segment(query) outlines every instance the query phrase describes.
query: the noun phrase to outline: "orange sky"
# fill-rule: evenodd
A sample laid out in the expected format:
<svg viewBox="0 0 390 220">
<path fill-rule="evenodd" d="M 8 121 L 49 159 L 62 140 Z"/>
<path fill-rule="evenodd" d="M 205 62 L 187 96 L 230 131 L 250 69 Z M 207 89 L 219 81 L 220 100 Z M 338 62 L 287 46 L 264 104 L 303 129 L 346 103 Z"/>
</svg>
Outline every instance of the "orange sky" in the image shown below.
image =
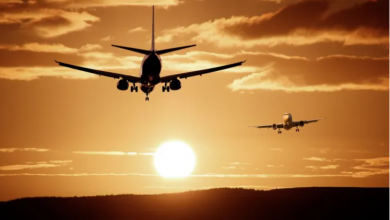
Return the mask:
<svg viewBox="0 0 390 220">
<path fill-rule="evenodd" d="M 348 1 L 248 0 L 241 1 L 225 0 L 152 0 L 141 3 L 137 0 L 82 0 L 78 1 L 30 0 L 3 0 L 0 4 L 0 104 L 0 201 L 29 196 L 63 196 L 129 193 L 159 193 L 227 186 L 242 186 L 259 189 L 313 186 L 339 186 L 380 187 L 389 186 L 389 0 L 352 0 Z M 162 94 L 160 85 L 151 93 L 149 102 L 144 101 L 144 94 L 119 91 L 116 87 L 117 80 L 92 75 L 58 66 L 54 60 L 137 76 L 142 58 L 139 54 L 111 47 L 114 44 L 146 49 L 150 48 L 152 4 L 156 4 L 156 48 L 161 49 L 197 43 L 196 47 L 164 55 L 162 76 L 248 60 L 244 65 L 223 71 L 182 81 L 182 90 Z M 153 153 L 158 146 L 169 140 L 180 140 L 191 146 L 196 154 L 197 164 L 191 177 L 180 179 L 164 179 L 158 175 L 153 165 Z M 299 134 L 290 129 L 279 136 L 275 130 L 248 128 L 248 125 L 280 123 L 285 112 L 290 112 L 295 120 L 306 120 L 324 116 L 326 120 L 304 126 Z M 150 154 L 124 155 L 111 152 L 133 152 Z"/>
</svg>

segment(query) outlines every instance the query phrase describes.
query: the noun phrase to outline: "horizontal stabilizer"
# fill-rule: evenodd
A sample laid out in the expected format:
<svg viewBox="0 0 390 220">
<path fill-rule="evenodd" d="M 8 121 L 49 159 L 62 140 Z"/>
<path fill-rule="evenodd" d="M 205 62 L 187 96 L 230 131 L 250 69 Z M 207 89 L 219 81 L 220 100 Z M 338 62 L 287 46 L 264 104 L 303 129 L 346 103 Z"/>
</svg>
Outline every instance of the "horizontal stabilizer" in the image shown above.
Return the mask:
<svg viewBox="0 0 390 220">
<path fill-rule="evenodd" d="M 184 46 L 180 47 L 172 48 L 161 50 L 157 50 L 156 53 L 160 55 L 163 54 L 171 52 L 178 50 L 185 49 L 187 48 L 196 46 L 196 44 L 192 45 Z"/>
<path fill-rule="evenodd" d="M 128 50 L 139 53 L 147 55 L 148 55 L 152 52 L 150 50 L 146 50 L 135 48 L 121 46 L 115 45 L 111 45 L 114 47 L 120 48 L 123 49 Z"/>
</svg>

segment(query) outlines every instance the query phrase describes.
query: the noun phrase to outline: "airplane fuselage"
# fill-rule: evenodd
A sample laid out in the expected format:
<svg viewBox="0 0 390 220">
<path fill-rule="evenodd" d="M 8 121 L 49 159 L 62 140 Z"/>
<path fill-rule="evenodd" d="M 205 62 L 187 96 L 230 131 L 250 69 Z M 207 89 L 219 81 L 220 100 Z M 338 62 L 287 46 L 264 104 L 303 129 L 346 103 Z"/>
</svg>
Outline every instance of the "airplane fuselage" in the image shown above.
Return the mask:
<svg viewBox="0 0 390 220">
<path fill-rule="evenodd" d="M 285 115 L 284 113 L 283 120 L 283 127 L 285 130 L 289 130 L 293 127 L 293 123 L 292 116 L 290 113 L 286 113 Z"/>
<path fill-rule="evenodd" d="M 141 64 L 140 72 L 141 84 L 141 89 L 144 93 L 148 94 L 152 92 L 154 88 L 154 86 L 160 82 L 160 75 L 162 67 L 162 61 L 160 56 L 153 51 L 152 50 L 151 54 L 145 56 Z"/>
</svg>

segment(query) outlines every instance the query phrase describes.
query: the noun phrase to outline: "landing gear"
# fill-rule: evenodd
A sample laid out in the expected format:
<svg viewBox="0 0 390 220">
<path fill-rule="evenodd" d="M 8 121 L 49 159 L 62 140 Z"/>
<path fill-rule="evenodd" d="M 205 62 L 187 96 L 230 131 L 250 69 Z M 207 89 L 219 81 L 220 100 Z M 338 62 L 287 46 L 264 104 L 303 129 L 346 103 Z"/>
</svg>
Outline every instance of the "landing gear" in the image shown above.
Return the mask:
<svg viewBox="0 0 390 220">
<path fill-rule="evenodd" d="M 146 96 L 145 101 L 149 101 L 148 93 L 146 93 Z"/>
<path fill-rule="evenodd" d="M 133 92 L 133 91 L 138 92 L 138 85 L 137 87 L 134 83 L 132 87 L 131 85 L 130 91 Z"/>
<path fill-rule="evenodd" d="M 300 131 L 298 127 L 296 128 L 296 132 L 299 132 Z"/>
<path fill-rule="evenodd" d="M 162 92 L 166 92 L 164 91 L 170 92 L 170 87 L 168 86 L 167 85 L 165 82 L 165 86 L 162 87 Z"/>
<path fill-rule="evenodd" d="M 278 133 L 279 134 L 283 133 L 282 132 L 282 130 L 281 132 L 279 128 Z"/>
</svg>

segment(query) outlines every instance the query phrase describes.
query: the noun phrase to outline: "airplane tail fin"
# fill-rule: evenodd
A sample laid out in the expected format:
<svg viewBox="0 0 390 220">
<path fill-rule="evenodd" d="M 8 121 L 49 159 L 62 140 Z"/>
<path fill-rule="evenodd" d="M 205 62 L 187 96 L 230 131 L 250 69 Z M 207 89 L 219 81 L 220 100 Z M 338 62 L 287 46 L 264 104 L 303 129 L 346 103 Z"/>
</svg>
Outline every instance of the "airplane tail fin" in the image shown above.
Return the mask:
<svg viewBox="0 0 390 220">
<path fill-rule="evenodd" d="M 180 47 L 172 48 L 161 50 L 157 50 L 156 53 L 160 55 L 163 54 L 179 50 L 187 48 L 196 46 L 196 44 L 192 45 L 184 46 Z"/>
<path fill-rule="evenodd" d="M 155 51 L 155 35 L 154 20 L 154 6 L 153 4 L 152 19 L 152 34 L 151 45 L 152 43 L 151 47 L 151 51 Z"/>
</svg>

